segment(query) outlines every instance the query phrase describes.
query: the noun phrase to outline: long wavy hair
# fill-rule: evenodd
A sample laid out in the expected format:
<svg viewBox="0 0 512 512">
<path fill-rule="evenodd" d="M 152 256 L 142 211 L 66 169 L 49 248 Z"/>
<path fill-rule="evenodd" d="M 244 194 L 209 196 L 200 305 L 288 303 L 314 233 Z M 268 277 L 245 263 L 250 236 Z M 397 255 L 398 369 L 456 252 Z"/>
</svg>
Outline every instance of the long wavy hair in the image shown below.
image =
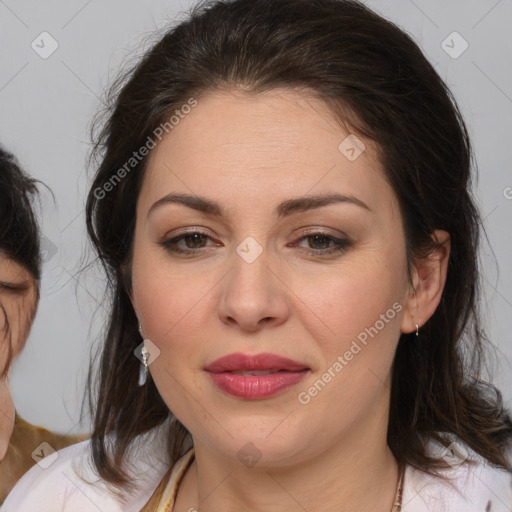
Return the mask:
<svg viewBox="0 0 512 512">
<path fill-rule="evenodd" d="M 87 231 L 107 274 L 110 309 L 96 388 L 91 371 L 89 401 L 94 418 L 92 445 L 94 463 L 100 476 L 114 485 L 128 485 L 123 464 L 136 437 L 168 422 L 168 449 L 171 465 L 191 447 L 191 435 L 164 403 L 152 381 L 140 389 L 136 384 L 140 363 L 133 353 L 142 340 L 137 331 L 137 320 L 129 298 L 131 261 L 137 203 L 148 156 L 133 158 L 134 151 L 147 145 L 174 113 L 190 100 L 210 91 L 241 89 L 250 95 L 280 87 L 311 91 L 328 105 L 335 116 L 354 133 L 376 142 L 386 175 L 398 199 L 404 225 L 409 276 L 416 259 L 428 255 L 437 245 L 430 235 L 438 228 L 451 234 L 451 250 L 446 283 L 439 306 L 423 327 L 419 338 L 412 333 L 400 337 L 394 360 L 387 441 L 396 459 L 434 475 L 445 461 L 428 456 L 425 445 L 432 438 L 447 446 L 453 434 L 494 465 L 512 471 L 505 454 L 512 436 L 512 420 L 503 406 L 501 393 L 482 377 L 483 357 L 488 341 L 483 330 L 478 307 L 481 288 L 478 255 L 481 221 L 472 192 L 472 150 L 466 126 L 450 91 L 414 41 L 398 27 L 355 0 L 217 0 L 198 3 L 184 19 L 171 26 L 128 72 L 115 81 L 107 96 L 107 108 L 93 132 L 95 174 L 86 205 Z"/>
</svg>

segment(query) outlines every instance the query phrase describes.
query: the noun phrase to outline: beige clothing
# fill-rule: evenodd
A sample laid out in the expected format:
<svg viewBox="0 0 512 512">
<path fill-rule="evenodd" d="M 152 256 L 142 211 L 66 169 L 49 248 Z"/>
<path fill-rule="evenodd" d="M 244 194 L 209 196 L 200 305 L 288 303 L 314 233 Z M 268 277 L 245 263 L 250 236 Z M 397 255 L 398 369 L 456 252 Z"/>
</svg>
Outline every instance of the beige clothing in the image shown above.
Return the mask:
<svg viewBox="0 0 512 512">
<path fill-rule="evenodd" d="M 7 495 L 17 482 L 37 461 L 37 455 L 44 452 L 44 448 L 36 450 L 43 442 L 47 443 L 56 451 L 67 446 L 83 440 L 85 436 L 66 436 L 53 433 L 43 428 L 32 425 L 25 421 L 16 414 L 14 428 L 9 443 L 6 455 L 0 463 L 0 505 L 3 503 Z M 35 459 L 31 455 L 35 451 L 34 455 Z"/>
<path fill-rule="evenodd" d="M 148 502 L 141 510 L 141 512 L 158 512 L 163 511 L 168 512 L 172 511 L 180 484 L 185 474 L 194 460 L 194 449 L 192 448 L 180 459 L 176 463 L 171 470 L 167 472 Z"/>
</svg>

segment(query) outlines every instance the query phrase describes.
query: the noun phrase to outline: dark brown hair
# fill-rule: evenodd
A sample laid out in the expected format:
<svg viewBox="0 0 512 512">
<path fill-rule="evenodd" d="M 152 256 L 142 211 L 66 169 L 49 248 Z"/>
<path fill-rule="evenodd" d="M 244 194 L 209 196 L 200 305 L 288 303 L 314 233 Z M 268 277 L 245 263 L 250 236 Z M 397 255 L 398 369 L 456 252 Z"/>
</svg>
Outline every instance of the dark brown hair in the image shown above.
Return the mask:
<svg viewBox="0 0 512 512">
<path fill-rule="evenodd" d="M 191 446 L 191 435 L 167 408 L 152 381 L 142 389 L 137 386 L 139 362 L 132 352 L 142 341 L 137 330 L 137 321 L 129 297 L 129 270 L 135 223 L 135 209 L 148 157 L 126 167 L 135 150 L 146 145 L 160 125 L 189 100 L 210 91 L 239 89 L 254 94 L 282 86 L 315 93 L 352 132 L 377 142 L 384 171 L 399 201 L 404 224 L 409 273 L 414 262 L 437 247 L 430 235 L 438 228 L 451 233 L 451 251 L 445 288 L 438 308 L 422 329 L 419 337 L 407 333 L 400 337 L 393 368 L 388 443 L 397 460 L 433 474 L 446 464 L 427 455 L 426 444 L 431 437 L 448 446 L 452 433 L 493 464 L 511 470 L 504 453 L 512 434 L 512 423 L 497 389 L 481 379 L 482 357 L 486 341 L 479 317 L 478 307 L 480 284 L 477 258 L 481 225 L 471 190 L 472 151 L 466 127 L 452 94 L 413 40 L 403 31 L 358 2 L 349 0 L 226 0 L 203 2 L 194 7 L 187 19 L 172 27 L 110 91 L 110 107 L 101 131 L 95 138 L 99 165 L 87 201 L 87 230 L 108 275 L 112 302 L 108 328 L 103 347 L 96 404 L 90 400 L 95 414 L 92 439 L 93 457 L 99 474 L 113 484 L 125 484 L 122 462 L 135 437 L 174 417 L 167 441 L 172 464 Z M 107 445 L 106 438 L 115 435 L 115 443 Z"/>
<path fill-rule="evenodd" d="M 19 264 L 29 272 L 35 281 L 37 289 L 36 301 L 26 320 L 32 323 L 35 313 L 39 296 L 39 283 L 41 271 L 41 260 L 39 230 L 38 222 L 32 205 L 38 196 L 37 181 L 28 176 L 21 168 L 12 154 L 0 148 L 0 258 L 7 258 Z M 4 377 L 8 370 L 12 361 L 13 353 L 12 341 L 10 337 L 9 320 L 5 308 L 0 301 L 0 314 L 3 326 L 2 338 L 9 342 L 7 362 L 4 368 L 0 368 L 0 377 Z M 1 286 L 7 288 L 10 293 L 23 293 L 25 289 L 20 289 L 10 283 L 5 283 Z"/>
</svg>

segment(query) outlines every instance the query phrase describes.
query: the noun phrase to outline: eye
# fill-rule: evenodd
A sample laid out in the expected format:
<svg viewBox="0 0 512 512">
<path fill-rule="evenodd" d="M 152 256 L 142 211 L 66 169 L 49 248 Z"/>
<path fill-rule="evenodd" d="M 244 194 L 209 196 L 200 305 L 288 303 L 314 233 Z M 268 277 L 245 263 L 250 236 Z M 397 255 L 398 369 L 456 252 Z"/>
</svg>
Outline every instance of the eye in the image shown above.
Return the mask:
<svg viewBox="0 0 512 512">
<path fill-rule="evenodd" d="M 214 246 L 220 245 L 214 242 L 209 234 L 201 231 L 193 231 L 184 233 L 159 243 L 166 249 L 174 254 L 197 255 L 204 253 L 204 249 Z M 351 242 L 347 239 L 339 238 L 324 232 L 312 232 L 302 237 L 295 243 L 290 245 L 305 248 L 307 253 L 318 256 L 343 252 L 346 248 L 351 246 Z M 301 245 L 305 242 L 308 246 Z M 208 241 L 211 241 L 214 243 L 208 244 Z"/>
<path fill-rule="evenodd" d="M 173 253 L 188 254 L 197 254 L 202 251 L 199 250 L 207 247 L 207 241 L 212 239 L 207 233 L 197 231 L 184 233 L 170 239 L 161 242 L 161 245 Z"/>
<path fill-rule="evenodd" d="M 318 255 L 338 253 L 344 251 L 351 246 L 351 242 L 347 239 L 339 238 L 324 232 L 314 232 L 300 238 L 297 245 L 300 246 L 300 242 L 307 242 L 308 254 Z"/>
<path fill-rule="evenodd" d="M 25 291 L 29 288 L 29 285 L 25 283 L 12 283 L 4 282 L 0 281 L 0 290 L 5 290 L 6 292 L 13 293 L 21 293 Z"/>
</svg>

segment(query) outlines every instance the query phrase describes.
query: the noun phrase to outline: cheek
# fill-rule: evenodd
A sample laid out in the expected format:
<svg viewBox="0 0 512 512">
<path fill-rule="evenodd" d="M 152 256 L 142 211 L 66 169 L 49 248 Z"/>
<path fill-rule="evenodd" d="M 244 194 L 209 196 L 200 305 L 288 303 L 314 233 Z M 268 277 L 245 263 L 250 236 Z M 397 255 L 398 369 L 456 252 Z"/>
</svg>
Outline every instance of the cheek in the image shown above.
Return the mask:
<svg viewBox="0 0 512 512">
<path fill-rule="evenodd" d="M 204 276 L 172 271 L 168 262 L 149 265 L 146 259 L 144 265 L 138 266 L 135 259 L 132 271 L 133 298 L 144 329 L 144 336 L 159 348 L 160 354 L 150 366 L 150 373 L 160 395 L 170 410 L 183 422 L 188 424 L 187 419 L 199 416 L 205 412 L 200 407 L 194 411 L 194 401 L 189 398 L 201 394 L 200 384 L 195 380 L 194 369 L 205 347 L 203 343 L 206 335 L 212 331 L 204 323 L 210 321 L 213 313 L 212 304 L 212 295 L 207 293 L 215 283 Z"/>
<path fill-rule="evenodd" d="M 133 285 L 134 298 L 136 302 L 139 316 L 143 325 L 145 336 L 158 344 L 165 342 L 167 338 L 177 327 L 180 322 L 184 320 L 192 302 L 195 297 L 193 284 L 189 283 L 184 289 L 180 284 L 179 280 L 167 279 L 159 279 L 159 275 L 149 275 L 143 279 L 135 279 Z"/>
<path fill-rule="evenodd" d="M 186 341 L 191 338 L 205 314 L 205 305 L 208 292 L 213 285 L 211 278 L 198 273 L 192 274 L 179 268 L 175 270 L 170 262 L 152 257 L 141 255 L 140 260 L 134 259 L 132 270 L 132 280 L 134 304 L 137 310 L 137 314 L 143 325 L 145 337 L 151 339 L 163 352 L 172 346 L 187 345 Z"/>
<path fill-rule="evenodd" d="M 367 412 L 382 394 L 386 382 L 389 378 L 397 342 L 400 334 L 401 312 L 403 308 L 400 288 L 391 275 L 384 275 L 375 268 L 366 265 L 364 271 L 339 276 L 335 279 L 319 281 L 314 293 L 310 288 L 304 287 L 297 293 L 308 307 L 303 307 L 302 323 L 316 342 L 321 355 L 321 364 L 313 378 L 298 390 L 297 401 L 304 411 L 316 411 L 310 416 L 329 418 L 327 422 L 333 428 L 346 427 Z"/>
<path fill-rule="evenodd" d="M 10 343 L 13 357 L 17 356 L 23 347 L 28 336 L 36 306 L 36 292 L 28 291 L 22 296 L 14 296 L 1 299 L 0 316 L 0 340 L 2 344 L 2 349 L 0 355 L 0 362 L 3 366 L 7 361 L 9 350 L 8 344 Z"/>
<path fill-rule="evenodd" d="M 400 277 L 403 268 L 398 264 L 388 268 L 383 260 L 367 258 L 365 260 L 353 265 L 348 264 L 342 269 L 334 270 L 330 269 L 316 275 L 314 279 L 304 277 L 295 280 L 293 289 L 297 296 L 296 307 L 301 309 L 303 322 L 317 340 L 330 343 L 332 349 L 342 349 L 360 334 L 375 324 L 384 332 L 392 330 L 388 326 L 399 329 L 397 309 L 402 309 L 403 293 Z M 385 328 L 382 328 L 381 315 L 384 315 Z M 396 302 L 400 305 L 393 307 Z"/>
</svg>

